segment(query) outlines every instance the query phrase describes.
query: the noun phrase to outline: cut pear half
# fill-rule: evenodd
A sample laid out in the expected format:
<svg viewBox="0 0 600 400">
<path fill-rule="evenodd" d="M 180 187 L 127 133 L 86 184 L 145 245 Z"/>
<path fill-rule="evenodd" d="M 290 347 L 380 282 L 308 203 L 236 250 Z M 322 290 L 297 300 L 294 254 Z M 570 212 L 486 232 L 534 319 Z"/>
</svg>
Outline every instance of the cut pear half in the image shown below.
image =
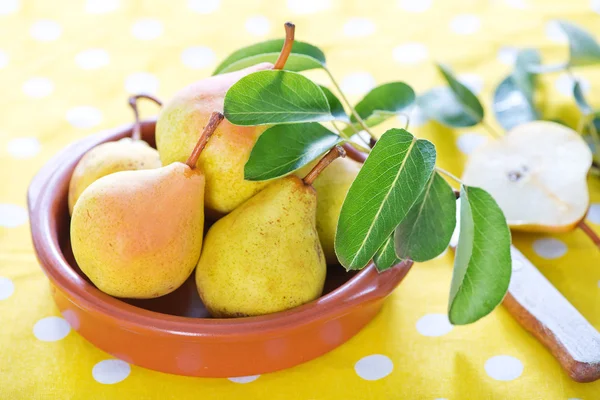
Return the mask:
<svg viewBox="0 0 600 400">
<path fill-rule="evenodd" d="M 565 126 L 553 122 L 543 121 L 535 121 L 520 125 L 509 131 L 505 136 L 482 145 L 471 153 L 462 178 L 465 184 L 483 188 L 493 196 L 503 211 L 510 227 L 519 230 L 546 232 L 562 232 L 574 229 L 585 216 L 589 205 L 589 197 L 586 179 L 586 175 L 592 164 L 592 154 L 588 146 L 577 132 Z"/>
</svg>

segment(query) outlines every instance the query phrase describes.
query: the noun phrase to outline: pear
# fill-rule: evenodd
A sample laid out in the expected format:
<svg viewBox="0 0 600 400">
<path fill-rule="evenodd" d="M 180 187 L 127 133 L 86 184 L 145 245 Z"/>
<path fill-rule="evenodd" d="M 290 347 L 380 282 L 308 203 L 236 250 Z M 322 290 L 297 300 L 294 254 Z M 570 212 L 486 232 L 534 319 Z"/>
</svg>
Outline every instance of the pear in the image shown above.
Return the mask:
<svg viewBox="0 0 600 400">
<path fill-rule="evenodd" d="M 178 288 L 191 274 L 199 258 L 203 240 L 204 218 L 204 192 L 205 180 L 202 170 L 196 167 L 197 159 L 208 139 L 224 116 L 219 113 L 214 113 L 186 164 L 178 162 L 152 170 L 122 171 L 100 178 L 85 189 L 75 205 L 71 221 L 71 242 L 74 256 L 81 270 L 102 291 L 113 296 L 127 298 L 155 298 L 169 293 Z"/>
<path fill-rule="evenodd" d="M 225 94 L 231 86 L 246 75 L 263 70 L 283 68 L 293 44 L 294 25 L 287 22 L 285 43 L 279 58 L 275 64 L 265 62 L 242 70 L 215 76 L 196 82 L 179 91 L 165 106 L 158 118 L 156 129 L 156 141 L 162 163 L 166 165 L 176 161 L 184 161 L 197 140 L 199 133 L 213 110 L 223 112 Z M 204 171 L 206 176 L 205 205 L 208 213 L 215 218 L 228 213 L 265 187 L 269 182 L 256 182 L 244 180 L 244 166 L 258 137 L 269 127 L 265 126 L 236 126 L 225 120 L 219 127 L 197 163 Z"/>
<path fill-rule="evenodd" d="M 141 139 L 141 134 L 137 102 L 139 98 L 149 99 L 161 106 L 161 101 L 151 96 L 145 95 L 130 96 L 129 103 L 134 112 L 135 121 L 131 138 L 124 138 L 118 141 L 103 143 L 93 148 L 83 156 L 76 166 L 70 180 L 68 196 L 68 203 L 69 211 L 72 215 L 74 206 L 83 191 L 92 183 L 102 177 L 119 171 L 153 169 L 162 166 L 158 152 Z"/>
<path fill-rule="evenodd" d="M 313 186 L 318 194 L 316 224 L 317 229 L 324 253 L 328 264 L 339 264 L 334 248 L 336 230 L 342 205 L 349 189 L 361 168 L 361 164 L 349 158 L 339 158 L 332 162 L 314 181 Z M 306 171 L 304 168 L 300 171 Z M 299 172 L 302 176 L 303 172 Z"/>
<path fill-rule="evenodd" d="M 491 141 L 479 147 L 472 152 L 466 165 L 462 179 L 465 184 L 483 188 L 493 196 L 503 211 L 510 227 L 519 230 L 545 232 L 564 232 L 574 229 L 585 217 L 589 204 L 589 197 L 586 179 L 586 175 L 592 164 L 592 154 L 588 146 L 578 133 L 567 127 L 554 122 L 542 121 L 534 121 L 517 126 L 500 139 Z"/>
<path fill-rule="evenodd" d="M 326 275 L 326 264 L 316 227 L 317 195 L 311 184 L 322 169 L 335 158 L 344 153 L 341 147 L 336 147 L 324 157 L 303 180 L 294 175 L 273 181 L 261 191 L 214 224 L 208 231 L 201 256 L 196 269 L 196 282 L 199 293 L 208 311 L 215 317 L 236 317 L 268 314 L 292 308 L 316 299 L 321 295 Z"/>
</svg>

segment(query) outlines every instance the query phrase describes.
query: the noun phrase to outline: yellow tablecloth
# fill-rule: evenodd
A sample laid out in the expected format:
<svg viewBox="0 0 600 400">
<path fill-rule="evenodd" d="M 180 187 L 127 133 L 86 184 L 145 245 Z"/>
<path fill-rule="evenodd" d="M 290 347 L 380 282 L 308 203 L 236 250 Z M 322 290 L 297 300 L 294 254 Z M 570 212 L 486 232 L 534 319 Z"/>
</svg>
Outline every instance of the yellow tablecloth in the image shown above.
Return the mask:
<svg viewBox="0 0 600 400">
<path fill-rule="evenodd" d="M 285 371 L 241 380 L 187 378 L 159 373 L 114 360 L 69 329 L 52 302 L 47 279 L 41 271 L 32 248 L 26 212 L 25 192 L 32 175 L 57 151 L 83 136 L 132 121 L 125 99 L 129 92 L 150 91 L 165 99 L 187 83 L 209 75 L 220 60 L 238 47 L 269 38 L 282 36 L 282 23 L 291 19 L 297 24 L 297 38 L 324 48 L 330 67 L 354 100 L 375 84 L 393 80 L 407 81 L 420 92 L 441 82 L 431 60 L 448 62 L 489 106 L 494 85 L 509 71 L 515 47 L 540 46 L 547 60 L 564 58 L 567 52 L 562 35 L 549 21 L 560 17 L 580 23 L 600 37 L 600 1 L 578 0 L 380 0 L 358 1 L 330 0 L 247 1 L 221 0 L 122 1 L 116 0 L 0 0 L 0 8 L 0 260 L 0 399 L 217 399 L 240 398 L 323 399 L 569 399 L 600 400 L 600 382 L 580 385 L 571 381 L 545 349 L 524 331 L 502 307 L 475 325 L 450 328 L 445 317 L 453 255 L 450 251 L 436 260 L 416 266 L 373 322 L 346 344 L 319 359 Z M 600 254 L 582 232 L 559 235 L 515 234 L 515 243 L 596 328 L 600 328 Z M 466 152 L 487 137 L 479 127 L 454 131 L 421 121 L 413 114 L 411 127 L 415 134 L 435 141 L 442 167 L 460 175 Z M 569 95 L 569 79 L 561 74 L 545 76 L 546 111 L 574 123 L 578 117 Z M 592 228 L 600 230 L 600 180 L 589 180 L 593 205 L 589 217 Z M 575 71 L 589 83 L 591 101 L 600 107 L 600 96 L 593 92 L 600 84 L 600 67 Z M 311 73 L 318 81 L 327 82 L 324 74 Z M 157 112 L 148 105 L 142 112 L 147 115 Z M 397 119 L 387 126 L 402 124 Z"/>
</svg>

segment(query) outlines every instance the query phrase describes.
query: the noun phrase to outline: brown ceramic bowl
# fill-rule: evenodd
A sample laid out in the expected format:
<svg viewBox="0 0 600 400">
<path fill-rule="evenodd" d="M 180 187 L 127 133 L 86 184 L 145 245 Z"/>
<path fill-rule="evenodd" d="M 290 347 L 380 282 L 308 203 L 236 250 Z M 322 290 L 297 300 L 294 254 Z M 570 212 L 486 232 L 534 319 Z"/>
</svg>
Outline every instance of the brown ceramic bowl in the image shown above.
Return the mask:
<svg viewBox="0 0 600 400">
<path fill-rule="evenodd" d="M 131 134 L 131 125 L 86 138 L 71 145 L 47 163 L 32 181 L 28 193 L 28 202 L 33 243 L 42 267 L 49 278 L 54 299 L 64 317 L 76 331 L 96 346 L 118 358 L 143 367 L 169 373 L 192 376 L 217 377 L 231 377 L 252 375 L 284 369 L 318 357 L 348 340 L 372 319 L 380 309 L 384 299 L 400 283 L 411 267 L 411 263 L 405 262 L 382 274 L 378 274 L 373 265 L 357 273 L 347 273 L 338 265 L 329 266 L 325 292 L 321 298 L 290 310 L 265 316 L 234 319 L 213 319 L 209 317 L 196 291 L 193 276 L 181 288 L 166 296 L 150 300 L 125 300 L 114 298 L 98 290 L 81 272 L 72 255 L 69 238 L 69 216 L 67 204 L 67 194 L 70 177 L 76 164 L 85 152 L 102 142 L 118 140 Z M 153 146 L 155 121 L 144 121 L 143 126 L 143 137 Z"/>
</svg>

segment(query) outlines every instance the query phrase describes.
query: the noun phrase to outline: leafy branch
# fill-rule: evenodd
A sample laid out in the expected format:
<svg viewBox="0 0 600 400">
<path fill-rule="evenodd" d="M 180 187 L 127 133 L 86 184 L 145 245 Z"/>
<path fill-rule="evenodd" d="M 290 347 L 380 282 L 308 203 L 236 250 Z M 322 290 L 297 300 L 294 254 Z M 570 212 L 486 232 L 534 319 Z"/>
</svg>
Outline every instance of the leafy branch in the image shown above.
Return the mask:
<svg viewBox="0 0 600 400">
<path fill-rule="evenodd" d="M 405 129 L 388 129 L 375 143 L 372 128 L 392 117 L 405 114 L 416 101 L 415 92 L 403 82 L 390 82 L 374 88 L 356 106 L 352 106 L 327 67 L 324 54 L 313 45 L 297 42 L 293 47 L 284 71 L 262 71 L 247 75 L 230 88 L 225 98 L 224 111 L 230 123 L 241 125 L 271 125 L 256 142 L 245 168 L 245 179 L 259 180 L 276 179 L 307 165 L 334 146 L 344 142 L 357 144 L 352 140 L 362 129 L 370 135 L 373 147 L 348 191 L 340 211 L 335 246 L 339 262 L 347 269 L 362 269 L 374 259 L 377 270 L 385 271 L 402 259 L 425 261 L 437 256 L 447 248 L 456 224 L 456 202 L 453 190 L 435 167 L 436 155 L 435 146 L 429 141 L 417 138 Z M 469 205 L 460 215 L 461 223 L 473 227 L 461 234 L 459 247 L 465 249 L 487 249 L 491 245 L 498 255 L 494 260 L 485 262 L 476 252 L 463 250 L 454 267 L 456 279 L 452 283 L 449 311 L 451 322 L 458 324 L 471 323 L 492 311 L 501 301 L 508 288 L 508 280 L 497 278 L 511 276 L 510 235 L 500 209 L 483 190 L 462 185 L 466 200 Z M 233 71 L 260 61 L 273 61 L 283 41 L 278 40 L 261 43 L 239 50 L 225 60 L 217 69 L 216 74 Z M 445 69 L 440 67 L 461 101 L 471 108 L 467 114 L 447 114 L 456 124 L 477 123 L 483 118 L 483 109 L 475 96 Z M 322 69 L 327 74 L 340 97 L 341 101 L 329 89 L 319 86 L 298 72 L 309 69 Z M 476 217 L 482 212 L 482 206 L 499 217 L 492 220 Z M 336 132 L 324 127 L 330 123 Z M 339 130 L 338 122 L 348 126 Z"/>
</svg>

